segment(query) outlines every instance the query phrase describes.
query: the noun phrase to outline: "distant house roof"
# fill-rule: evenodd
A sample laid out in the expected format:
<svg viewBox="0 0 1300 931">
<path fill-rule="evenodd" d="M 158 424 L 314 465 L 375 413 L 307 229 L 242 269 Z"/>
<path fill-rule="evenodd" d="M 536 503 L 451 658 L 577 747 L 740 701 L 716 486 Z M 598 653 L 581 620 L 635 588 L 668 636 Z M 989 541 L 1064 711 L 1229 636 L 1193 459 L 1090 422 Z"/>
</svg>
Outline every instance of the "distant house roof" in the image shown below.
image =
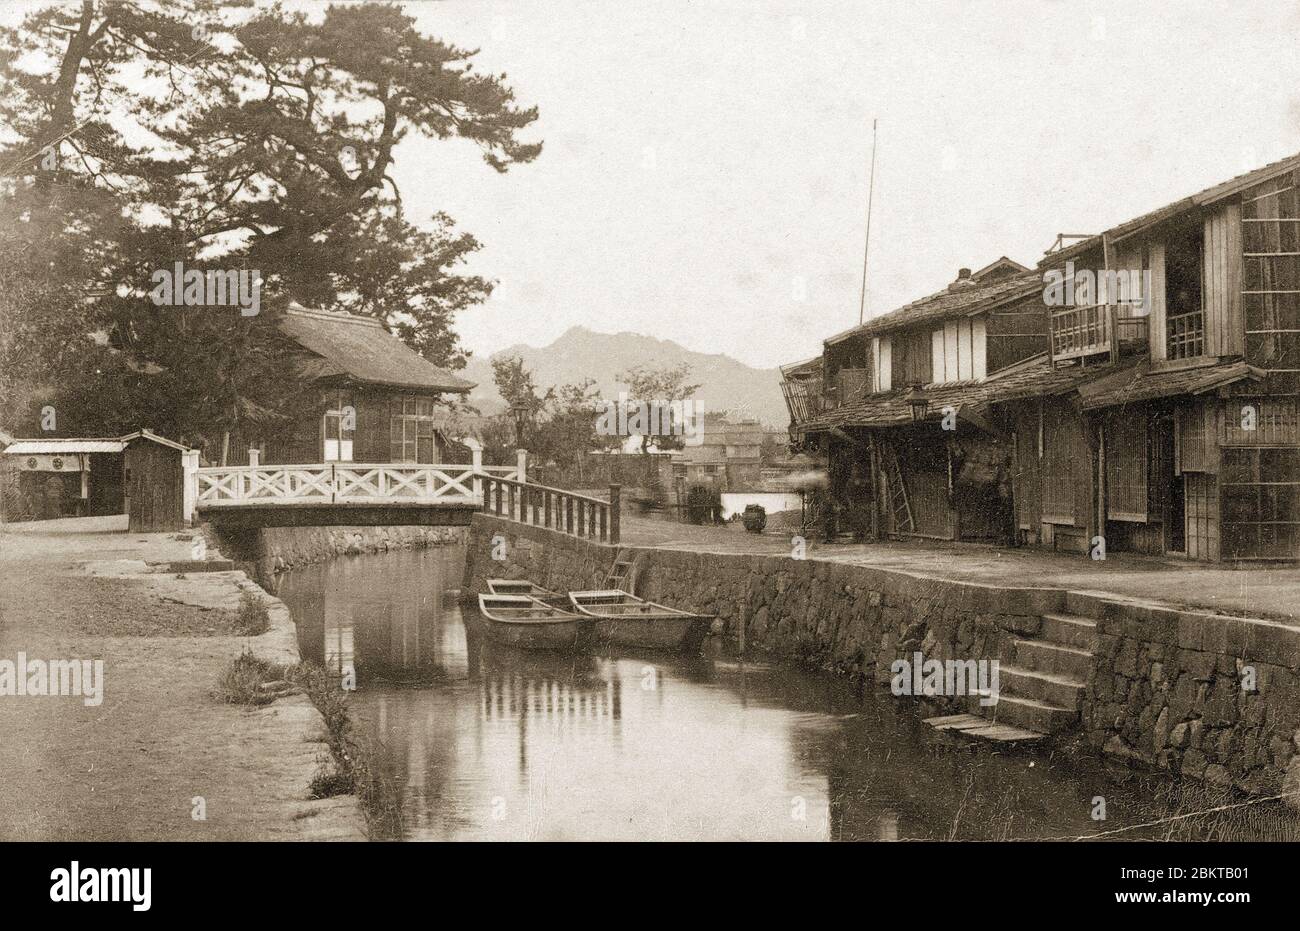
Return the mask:
<svg viewBox="0 0 1300 931">
<path fill-rule="evenodd" d="M 982 283 L 1015 274 L 1022 274 L 1032 270 L 1004 255 L 981 268 L 971 273 L 971 278 L 977 282 Z"/>
<path fill-rule="evenodd" d="M 291 303 L 283 314 L 279 326 L 284 333 L 317 357 L 304 366 L 304 374 L 313 379 L 344 376 L 359 382 L 401 388 L 466 393 L 476 385 L 429 362 L 388 331 L 376 318 L 307 308 Z"/>
<path fill-rule="evenodd" d="M 121 442 L 124 447 L 128 444 L 137 439 L 143 438 L 164 446 L 169 447 L 184 452 L 189 451 L 189 448 L 184 445 L 158 435 L 147 429 L 143 429 L 122 437 Z"/>
<path fill-rule="evenodd" d="M 85 453 L 121 453 L 125 446 L 125 442 L 119 439 L 53 438 L 48 439 L 17 439 L 3 450 L 5 455 L 56 454 L 67 455 Z"/>
<path fill-rule="evenodd" d="M 1112 241 L 1138 232 L 1190 209 L 1210 204 L 1279 175 L 1300 168 L 1300 153 L 1293 155 L 1240 175 L 1110 228 L 1099 234 L 1082 239 L 1063 248 L 1049 253 L 1039 263 L 1039 269 L 1056 265 L 1101 245 L 1103 236 Z"/>
<path fill-rule="evenodd" d="M 870 337 L 893 330 L 934 323 L 966 316 L 1011 300 L 1021 298 L 1043 288 L 1042 273 L 1033 271 L 1006 277 L 999 277 L 990 282 L 979 282 L 973 275 L 968 279 L 959 279 L 943 291 L 927 296 L 888 313 L 871 319 L 860 325 L 832 336 L 825 341 L 828 345 L 850 337 Z"/>
<path fill-rule="evenodd" d="M 22 455 L 29 454 L 60 454 L 121 453 L 129 443 L 142 437 L 156 443 L 182 451 L 188 451 L 187 447 L 152 432 L 147 429 L 143 429 L 119 438 L 61 438 L 17 439 L 3 450 L 4 454 Z"/>
</svg>

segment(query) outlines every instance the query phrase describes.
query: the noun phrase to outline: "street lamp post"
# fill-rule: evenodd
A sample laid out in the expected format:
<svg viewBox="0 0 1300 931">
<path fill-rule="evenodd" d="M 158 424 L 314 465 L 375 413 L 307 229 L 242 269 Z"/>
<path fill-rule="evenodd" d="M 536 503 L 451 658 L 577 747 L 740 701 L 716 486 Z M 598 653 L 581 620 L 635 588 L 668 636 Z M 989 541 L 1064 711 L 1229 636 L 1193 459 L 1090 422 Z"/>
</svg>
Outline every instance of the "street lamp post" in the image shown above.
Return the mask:
<svg viewBox="0 0 1300 931">
<path fill-rule="evenodd" d="M 510 406 L 511 413 L 513 414 L 515 422 L 515 430 L 516 448 L 520 449 L 525 448 L 524 437 L 525 422 L 530 410 L 529 405 L 521 401 L 517 401 Z"/>
</svg>

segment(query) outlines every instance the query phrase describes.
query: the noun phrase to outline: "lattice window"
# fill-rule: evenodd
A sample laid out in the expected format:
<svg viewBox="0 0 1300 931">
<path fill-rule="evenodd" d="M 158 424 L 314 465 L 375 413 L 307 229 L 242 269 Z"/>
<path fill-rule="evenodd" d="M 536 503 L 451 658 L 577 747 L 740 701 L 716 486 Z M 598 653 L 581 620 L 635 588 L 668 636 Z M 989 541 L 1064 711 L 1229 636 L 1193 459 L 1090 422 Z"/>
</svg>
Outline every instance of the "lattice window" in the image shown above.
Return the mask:
<svg viewBox="0 0 1300 931">
<path fill-rule="evenodd" d="M 1295 559 L 1300 553 L 1300 448 L 1224 448 L 1221 478 L 1222 500 L 1222 553 L 1225 558 Z"/>
<path fill-rule="evenodd" d="M 435 406 L 432 399 L 408 396 L 393 399 L 390 426 L 390 440 L 391 462 L 432 463 L 436 461 L 436 429 L 437 419 L 434 415 Z"/>
<path fill-rule="evenodd" d="M 1225 446 L 1271 446 L 1300 445 L 1300 404 L 1291 399 L 1239 397 L 1225 401 L 1221 444 Z"/>
</svg>

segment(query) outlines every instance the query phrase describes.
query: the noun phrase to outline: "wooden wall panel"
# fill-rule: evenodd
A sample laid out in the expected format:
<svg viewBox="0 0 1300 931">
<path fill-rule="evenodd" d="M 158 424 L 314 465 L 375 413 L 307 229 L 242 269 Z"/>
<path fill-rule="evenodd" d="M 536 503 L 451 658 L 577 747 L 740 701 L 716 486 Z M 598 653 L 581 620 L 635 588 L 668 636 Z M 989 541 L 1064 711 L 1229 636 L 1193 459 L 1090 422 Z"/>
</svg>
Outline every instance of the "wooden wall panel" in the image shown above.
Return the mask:
<svg viewBox="0 0 1300 931">
<path fill-rule="evenodd" d="M 1241 289 L 1241 238 L 1240 205 L 1226 204 L 1216 210 L 1205 219 L 1203 239 L 1203 299 L 1205 311 L 1206 354 L 1215 356 L 1238 355 L 1244 353 L 1244 326 L 1242 320 Z"/>
<path fill-rule="evenodd" d="M 1150 314 L 1148 332 L 1150 357 L 1154 360 L 1164 360 L 1167 354 L 1165 337 L 1166 315 L 1165 246 L 1164 241 L 1152 241 L 1147 248 L 1151 274 L 1151 289 Z"/>
</svg>

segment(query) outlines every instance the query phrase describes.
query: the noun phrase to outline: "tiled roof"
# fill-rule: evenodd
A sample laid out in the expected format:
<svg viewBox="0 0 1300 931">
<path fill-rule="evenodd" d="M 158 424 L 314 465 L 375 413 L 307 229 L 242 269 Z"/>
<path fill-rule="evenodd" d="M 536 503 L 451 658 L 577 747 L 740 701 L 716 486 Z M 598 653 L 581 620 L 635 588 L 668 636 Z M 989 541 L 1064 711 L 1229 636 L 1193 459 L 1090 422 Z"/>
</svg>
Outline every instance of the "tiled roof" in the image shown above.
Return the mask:
<svg viewBox="0 0 1300 931">
<path fill-rule="evenodd" d="M 432 364 L 387 331 L 377 319 L 344 313 L 310 309 L 292 304 L 284 311 L 279 329 L 316 356 L 304 369 L 304 375 L 315 378 L 343 375 L 360 382 L 394 387 L 466 393 L 474 384 Z"/>
<path fill-rule="evenodd" d="M 1104 374 L 1079 386 L 1079 394 L 1082 407 L 1088 410 L 1186 394 L 1195 395 L 1246 379 L 1262 379 L 1266 373 L 1242 361 L 1229 362 L 1163 371 L 1153 371 L 1150 361 L 1145 361 L 1126 370 Z"/>
<path fill-rule="evenodd" d="M 858 326 L 829 337 L 825 343 L 834 343 L 851 336 L 870 337 L 892 330 L 961 317 L 981 309 L 1030 294 L 1043 287 L 1042 272 L 1033 271 L 981 285 L 977 283 L 942 291 L 920 299 L 888 313 L 871 319 Z"/>
<path fill-rule="evenodd" d="M 952 383 L 927 386 L 923 389 L 928 401 L 926 420 L 940 420 L 944 416 L 943 409 L 981 408 L 991 403 L 1060 394 L 1095 376 L 1095 370 L 1076 366 L 1051 369 L 1044 353 L 999 372 L 983 381 Z M 832 427 L 861 426 L 874 427 L 893 426 L 912 422 L 909 387 L 868 395 L 860 399 L 842 405 L 800 426 L 806 432 L 818 432 Z"/>
<path fill-rule="evenodd" d="M 1112 240 L 1163 220 L 1190 209 L 1211 203 L 1267 180 L 1272 177 L 1300 167 L 1300 153 L 1293 155 L 1240 175 L 1110 228 L 1100 234 L 1081 240 L 1046 256 L 1039 263 L 1039 269 L 1054 266 L 1091 249 L 1100 247 L 1102 235 Z"/>
<path fill-rule="evenodd" d="M 1078 366 L 1051 368 L 1043 354 L 999 372 L 984 381 L 925 386 L 923 390 L 928 402 L 926 421 L 941 420 L 944 408 L 981 410 L 989 405 L 1077 392 L 1082 409 L 1090 410 L 1180 395 L 1197 395 L 1241 380 L 1262 378 L 1266 373 L 1239 360 L 1164 371 L 1153 371 L 1149 359 L 1125 360 L 1116 364 L 1085 368 Z M 836 408 L 799 427 L 805 432 L 819 432 L 834 427 L 888 427 L 911 423 L 910 387 L 869 395 Z"/>
</svg>

